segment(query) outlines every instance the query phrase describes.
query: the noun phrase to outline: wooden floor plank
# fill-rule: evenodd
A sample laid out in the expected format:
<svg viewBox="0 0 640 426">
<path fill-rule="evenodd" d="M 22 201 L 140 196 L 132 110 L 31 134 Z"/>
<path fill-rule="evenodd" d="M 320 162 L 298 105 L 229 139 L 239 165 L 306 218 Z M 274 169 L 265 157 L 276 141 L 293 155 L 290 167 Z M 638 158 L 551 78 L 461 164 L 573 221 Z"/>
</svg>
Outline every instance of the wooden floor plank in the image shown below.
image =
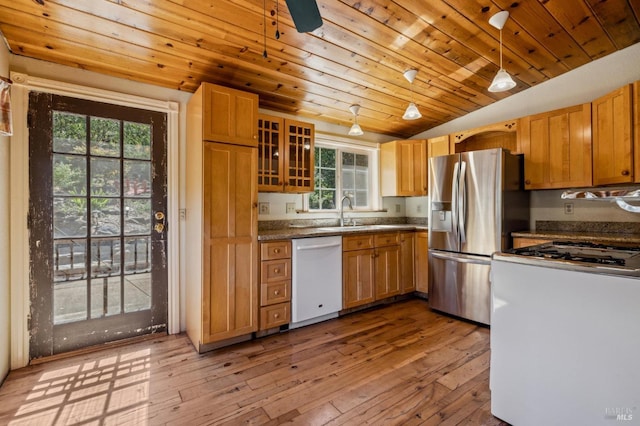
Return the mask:
<svg viewBox="0 0 640 426">
<path fill-rule="evenodd" d="M 0 390 L 0 424 L 61 424 L 234 425 L 238 424 L 275 425 L 286 423 L 301 425 L 426 424 L 505 425 L 490 414 L 489 367 L 489 328 L 430 311 L 424 300 L 414 299 L 347 315 L 340 318 L 220 349 L 206 354 L 197 354 L 185 335 L 159 336 L 130 344 L 48 361 L 11 372 Z"/>
</svg>

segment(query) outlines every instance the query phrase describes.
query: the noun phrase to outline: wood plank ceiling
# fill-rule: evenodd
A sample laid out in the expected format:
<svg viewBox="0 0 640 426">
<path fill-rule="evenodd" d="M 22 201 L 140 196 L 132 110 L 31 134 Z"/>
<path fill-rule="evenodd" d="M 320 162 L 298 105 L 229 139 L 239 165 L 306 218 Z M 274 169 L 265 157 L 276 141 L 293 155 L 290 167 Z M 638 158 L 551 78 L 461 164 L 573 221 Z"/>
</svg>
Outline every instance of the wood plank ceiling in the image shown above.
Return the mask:
<svg viewBox="0 0 640 426">
<path fill-rule="evenodd" d="M 193 92 L 203 80 L 258 93 L 261 107 L 337 124 L 351 125 L 350 104 L 361 104 L 359 122 L 364 129 L 403 139 L 458 117 L 640 41 L 640 0 L 317 0 L 324 25 L 311 33 L 297 33 L 284 0 L 0 0 L 0 29 L 13 53 L 138 81 Z M 499 67 L 499 31 L 488 24 L 489 17 L 502 9 L 511 12 L 503 31 L 504 67 L 518 83 L 510 92 L 493 94 L 486 90 Z M 400 117 L 413 98 L 424 116 L 416 121 L 405 121 Z M 403 71 L 413 68 L 419 70 L 412 88 L 404 77 Z M 281 38 L 274 37 L 277 28 Z"/>
</svg>

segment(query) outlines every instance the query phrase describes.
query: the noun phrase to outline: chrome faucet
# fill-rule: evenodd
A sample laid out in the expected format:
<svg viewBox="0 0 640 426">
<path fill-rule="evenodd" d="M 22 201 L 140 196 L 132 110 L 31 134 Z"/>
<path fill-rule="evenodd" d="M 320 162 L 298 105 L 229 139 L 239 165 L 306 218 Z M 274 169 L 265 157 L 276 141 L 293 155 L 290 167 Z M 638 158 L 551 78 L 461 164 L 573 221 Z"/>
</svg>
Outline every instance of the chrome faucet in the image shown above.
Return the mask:
<svg viewBox="0 0 640 426">
<path fill-rule="evenodd" d="M 340 226 L 344 226 L 344 199 L 348 200 L 348 204 L 350 209 L 353 210 L 351 196 L 347 194 L 342 197 L 342 198 L 340 202 Z"/>
</svg>

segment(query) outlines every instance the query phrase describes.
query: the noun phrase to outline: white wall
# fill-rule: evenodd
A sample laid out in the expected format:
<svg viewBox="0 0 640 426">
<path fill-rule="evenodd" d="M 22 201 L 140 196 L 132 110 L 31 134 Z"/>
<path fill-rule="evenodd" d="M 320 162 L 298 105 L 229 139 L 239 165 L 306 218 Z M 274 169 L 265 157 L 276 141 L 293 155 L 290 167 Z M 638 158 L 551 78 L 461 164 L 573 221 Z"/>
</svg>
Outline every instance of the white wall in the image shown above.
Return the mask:
<svg viewBox="0 0 640 426">
<path fill-rule="evenodd" d="M 9 192 L 10 182 L 9 177 L 10 153 L 9 149 L 10 137 L 0 136 L 0 384 L 4 379 L 9 371 L 10 361 L 10 289 L 10 262 L 9 215 L 10 211 L 9 204 Z M 9 76 L 9 51 L 4 41 L 0 41 L 0 75 L 5 77 Z"/>
</svg>

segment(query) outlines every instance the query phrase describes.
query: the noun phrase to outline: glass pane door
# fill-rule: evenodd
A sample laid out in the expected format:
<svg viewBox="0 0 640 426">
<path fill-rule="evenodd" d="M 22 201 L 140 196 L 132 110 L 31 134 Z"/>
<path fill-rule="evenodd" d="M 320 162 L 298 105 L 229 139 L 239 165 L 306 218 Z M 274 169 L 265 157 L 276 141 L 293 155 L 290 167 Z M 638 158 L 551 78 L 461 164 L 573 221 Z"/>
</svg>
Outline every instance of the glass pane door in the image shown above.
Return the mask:
<svg viewBox="0 0 640 426">
<path fill-rule="evenodd" d="M 166 328 L 166 266 L 164 214 L 166 201 L 166 119 L 163 114 L 92 102 L 34 93 L 31 97 L 30 114 L 41 117 L 39 126 L 30 131 L 31 161 L 31 192 L 38 195 L 31 202 L 32 229 L 38 233 L 32 233 L 32 286 L 41 297 L 34 300 L 32 313 L 36 332 L 32 332 L 32 357 L 43 356 Z"/>
</svg>

